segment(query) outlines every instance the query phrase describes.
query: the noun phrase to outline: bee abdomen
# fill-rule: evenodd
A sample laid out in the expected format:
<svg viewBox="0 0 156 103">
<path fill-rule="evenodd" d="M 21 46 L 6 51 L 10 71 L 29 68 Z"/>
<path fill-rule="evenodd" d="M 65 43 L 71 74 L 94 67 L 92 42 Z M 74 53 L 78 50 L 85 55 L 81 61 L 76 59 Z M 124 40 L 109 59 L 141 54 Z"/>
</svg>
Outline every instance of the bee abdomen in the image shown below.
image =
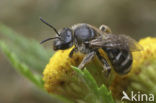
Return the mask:
<svg viewBox="0 0 156 103">
<path fill-rule="evenodd" d="M 127 74 L 130 70 L 132 63 L 133 59 L 132 61 L 132 54 L 129 52 L 125 50 L 114 49 L 108 48 L 104 48 L 104 49 L 106 52 L 110 60 L 115 71 L 120 74 Z"/>
</svg>

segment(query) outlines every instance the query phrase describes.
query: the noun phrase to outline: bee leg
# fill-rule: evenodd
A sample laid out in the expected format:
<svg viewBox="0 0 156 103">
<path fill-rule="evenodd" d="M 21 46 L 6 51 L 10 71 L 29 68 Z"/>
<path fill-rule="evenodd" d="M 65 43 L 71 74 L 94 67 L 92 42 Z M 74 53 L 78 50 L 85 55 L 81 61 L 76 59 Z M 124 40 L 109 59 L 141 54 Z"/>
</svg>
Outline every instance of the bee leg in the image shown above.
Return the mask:
<svg viewBox="0 0 156 103">
<path fill-rule="evenodd" d="M 108 33 L 112 33 L 111 29 L 107 26 L 105 25 L 101 25 L 99 28 L 102 32 L 110 34 Z"/>
<path fill-rule="evenodd" d="M 77 48 L 73 48 L 69 54 L 70 59 L 73 55 L 75 51 L 76 52 L 77 52 Z"/>
<path fill-rule="evenodd" d="M 78 67 L 79 69 L 83 69 L 85 65 L 86 64 L 90 62 L 93 58 L 95 56 L 95 52 L 93 52 L 95 51 L 91 52 L 84 57 L 82 61 L 79 65 Z"/>
<path fill-rule="evenodd" d="M 101 62 L 103 66 L 104 71 L 103 69 L 104 73 L 106 70 L 106 76 L 108 76 L 110 74 L 111 70 L 111 66 L 110 66 L 105 58 L 101 56 L 99 52 L 97 50 L 96 54 L 99 59 Z"/>
</svg>

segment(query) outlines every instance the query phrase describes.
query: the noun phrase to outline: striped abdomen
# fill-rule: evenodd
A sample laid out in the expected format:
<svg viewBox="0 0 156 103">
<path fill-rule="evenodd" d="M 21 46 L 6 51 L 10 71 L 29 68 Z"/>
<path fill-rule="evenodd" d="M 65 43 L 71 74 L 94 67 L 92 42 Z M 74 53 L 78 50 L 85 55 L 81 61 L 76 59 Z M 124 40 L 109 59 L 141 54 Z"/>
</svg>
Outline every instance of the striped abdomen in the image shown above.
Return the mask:
<svg viewBox="0 0 156 103">
<path fill-rule="evenodd" d="M 133 61 L 131 52 L 125 51 L 127 50 L 123 50 L 108 48 L 103 48 L 107 54 L 112 64 L 115 71 L 120 74 L 126 74 L 130 71 L 131 67 Z"/>
</svg>

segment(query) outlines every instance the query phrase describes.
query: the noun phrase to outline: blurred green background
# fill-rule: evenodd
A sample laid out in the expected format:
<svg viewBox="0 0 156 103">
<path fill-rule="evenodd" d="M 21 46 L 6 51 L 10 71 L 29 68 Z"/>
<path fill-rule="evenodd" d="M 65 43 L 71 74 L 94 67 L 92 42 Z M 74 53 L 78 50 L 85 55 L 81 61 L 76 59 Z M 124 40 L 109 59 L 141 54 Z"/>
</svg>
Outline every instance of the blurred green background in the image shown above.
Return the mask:
<svg viewBox="0 0 156 103">
<path fill-rule="evenodd" d="M 0 22 L 10 27 L 19 34 L 23 34 L 24 36 L 38 40 L 39 42 L 45 38 L 53 36 L 54 32 L 48 27 L 44 24 L 40 22 L 39 17 L 43 18 L 58 29 L 78 23 L 88 23 L 97 27 L 98 27 L 102 24 L 105 24 L 109 26 L 115 34 L 125 34 L 130 35 L 137 40 L 144 37 L 149 36 L 156 36 L 156 1 L 154 0 L 112 0 L 43 0 L 0 0 Z M 6 59 L 4 55 L 0 52 L 0 103 L 44 103 L 42 102 L 49 103 L 61 103 L 54 98 L 52 99 L 48 95 L 37 88 L 30 82 L 14 70 Z M 51 42 L 47 42 L 49 43 L 44 44 L 45 49 L 51 49 L 52 52 L 52 47 Z M 1 34 L 0 35 L 0 39 L 5 39 Z"/>
</svg>

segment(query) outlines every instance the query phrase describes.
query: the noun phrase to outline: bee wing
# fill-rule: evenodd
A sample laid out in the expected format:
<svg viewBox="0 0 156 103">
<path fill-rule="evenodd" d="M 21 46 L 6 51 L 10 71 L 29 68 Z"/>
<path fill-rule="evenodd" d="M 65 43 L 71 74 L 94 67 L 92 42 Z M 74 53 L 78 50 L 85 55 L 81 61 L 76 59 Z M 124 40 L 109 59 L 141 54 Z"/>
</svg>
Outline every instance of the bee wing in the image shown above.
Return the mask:
<svg viewBox="0 0 156 103">
<path fill-rule="evenodd" d="M 122 49 L 127 50 L 133 52 L 131 51 L 135 52 L 133 51 L 139 51 L 143 49 L 142 46 L 137 43 L 137 41 L 136 41 L 130 37 L 125 35 L 121 35 L 109 34 L 104 34 L 106 35 L 102 35 L 97 38 L 90 41 L 89 44 L 91 46 L 97 48 L 107 48 Z"/>
</svg>

